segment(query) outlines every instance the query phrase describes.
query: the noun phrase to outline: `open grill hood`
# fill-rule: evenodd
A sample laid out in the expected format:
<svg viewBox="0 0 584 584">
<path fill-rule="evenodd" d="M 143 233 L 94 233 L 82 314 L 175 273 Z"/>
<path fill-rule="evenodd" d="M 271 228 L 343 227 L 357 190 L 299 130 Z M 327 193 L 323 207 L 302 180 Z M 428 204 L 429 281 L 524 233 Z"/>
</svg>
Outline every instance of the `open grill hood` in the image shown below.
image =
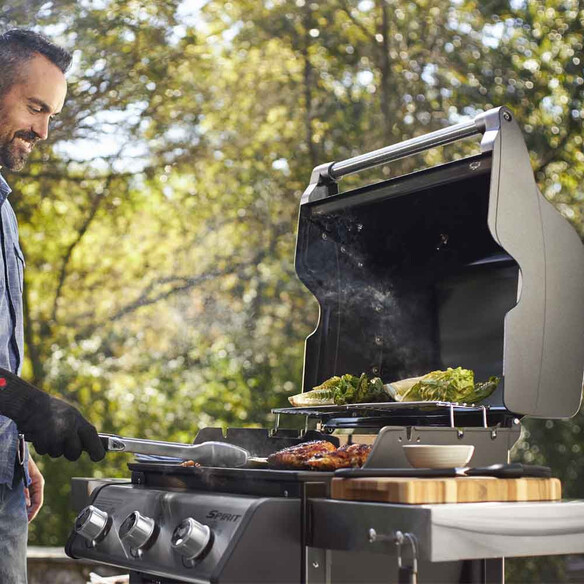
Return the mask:
<svg viewBox="0 0 584 584">
<path fill-rule="evenodd" d="M 565 418 L 576 414 L 580 406 L 584 365 L 584 248 L 575 230 L 538 191 L 522 134 L 509 110 L 497 107 L 467 122 L 342 162 L 325 164 L 316 168 L 301 201 L 296 256 L 296 272 L 320 304 L 318 328 L 306 339 L 303 387 L 305 392 L 333 375 L 368 373 L 389 382 L 434 370 L 460 366 L 474 370 L 477 381 L 496 375 L 504 378 L 500 387 L 487 403 L 505 406 L 510 412 L 538 417 Z M 473 135 L 482 135 L 480 155 L 338 194 L 338 178 Z"/>
</svg>

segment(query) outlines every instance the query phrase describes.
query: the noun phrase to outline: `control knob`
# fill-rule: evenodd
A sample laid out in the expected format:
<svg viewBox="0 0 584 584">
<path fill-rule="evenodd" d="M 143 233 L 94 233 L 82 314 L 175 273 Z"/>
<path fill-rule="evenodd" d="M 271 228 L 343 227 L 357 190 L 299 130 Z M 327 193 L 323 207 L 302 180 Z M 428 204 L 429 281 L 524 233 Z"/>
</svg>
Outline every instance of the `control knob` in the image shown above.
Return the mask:
<svg viewBox="0 0 584 584">
<path fill-rule="evenodd" d="M 172 535 L 171 542 L 172 548 L 187 560 L 194 560 L 202 554 L 208 546 L 211 540 L 212 534 L 211 530 L 208 526 L 201 523 L 190 517 L 182 521 L 175 529 Z"/>
<path fill-rule="evenodd" d="M 89 542 L 93 544 L 103 538 L 107 533 L 109 529 L 109 518 L 107 513 L 92 505 L 88 505 L 78 515 L 75 521 L 74 531 Z"/>
<path fill-rule="evenodd" d="M 126 517 L 120 526 L 119 531 L 120 538 L 123 543 L 129 545 L 131 549 L 139 550 L 147 545 L 153 537 L 156 525 L 154 520 L 148 517 L 141 515 L 138 511 L 134 511 Z"/>
</svg>

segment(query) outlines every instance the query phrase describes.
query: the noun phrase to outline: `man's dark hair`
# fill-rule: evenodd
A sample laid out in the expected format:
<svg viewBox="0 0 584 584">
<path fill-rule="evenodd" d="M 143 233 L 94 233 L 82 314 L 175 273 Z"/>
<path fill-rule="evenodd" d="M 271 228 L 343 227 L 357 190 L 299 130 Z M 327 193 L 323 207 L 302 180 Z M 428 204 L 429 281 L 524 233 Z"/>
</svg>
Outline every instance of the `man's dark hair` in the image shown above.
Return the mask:
<svg viewBox="0 0 584 584">
<path fill-rule="evenodd" d="M 23 64 L 39 54 L 44 56 L 65 73 L 71 64 L 72 56 L 68 51 L 58 46 L 42 35 L 33 31 L 22 29 L 12 29 L 0 35 L 0 96 L 13 86 L 19 79 Z"/>
</svg>

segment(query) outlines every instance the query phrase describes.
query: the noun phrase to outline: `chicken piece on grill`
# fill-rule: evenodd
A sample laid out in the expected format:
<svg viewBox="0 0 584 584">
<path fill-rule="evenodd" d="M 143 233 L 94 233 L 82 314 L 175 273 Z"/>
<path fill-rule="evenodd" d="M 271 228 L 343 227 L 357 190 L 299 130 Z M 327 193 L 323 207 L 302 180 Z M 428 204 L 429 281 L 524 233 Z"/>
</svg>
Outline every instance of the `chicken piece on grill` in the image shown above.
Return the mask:
<svg viewBox="0 0 584 584">
<path fill-rule="evenodd" d="M 180 462 L 180 466 L 185 467 L 201 467 L 201 464 L 192 460 L 186 460 L 181 463 Z"/>
<path fill-rule="evenodd" d="M 336 447 L 331 443 L 327 441 L 322 440 L 320 441 L 311 441 L 299 444 L 283 449 L 268 456 L 268 465 L 273 468 L 288 469 L 304 469 L 308 468 L 306 462 L 317 455 L 335 451 Z"/>
<path fill-rule="evenodd" d="M 371 450 L 371 446 L 363 444 L 352 444 L 341 447 L 335 451 L 318 454 L 307 461 L 308 467 L 314 470 L 327 471 L 333 471 L 340 468 L 361 467 L 366 461 Z"/>
</svg>

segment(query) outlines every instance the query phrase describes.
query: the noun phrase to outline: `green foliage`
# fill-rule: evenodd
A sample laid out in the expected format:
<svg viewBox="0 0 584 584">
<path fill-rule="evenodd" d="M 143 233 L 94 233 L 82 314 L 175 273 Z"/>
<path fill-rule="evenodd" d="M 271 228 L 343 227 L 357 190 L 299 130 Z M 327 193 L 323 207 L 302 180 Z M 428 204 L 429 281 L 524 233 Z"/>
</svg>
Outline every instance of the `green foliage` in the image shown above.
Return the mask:
<svg viewBox="0 0 584 584">
<path fill-rule="evenodd" d="M 584 236 L 582 126 L 584 111 L 582 44 L 584 19 L 576 1 L 535 2 L 422 0 L 332 0 L 328 2 L 211 0 L 189 17 L 186 2 L 125 0 L 40 2 L 29 0 L 0 7 L 0 27 L 31 26 L 75 51 L 66 106 L 49 139 L 22 174 L 9 176 L 26 258 L 26 378 L 75 403 L 101 430 L 151 438 L 190 441 L 202 425 L 270 425 L 270 408 L 287 404 L 287 396 L 301 391 L 303 340 L 317 323 L 318 307 L 295 278 L 293 263 L 297 204 L 315 164 L 339 160 L 439 128 L 496 105 L 510 105 L 524 129 L 541 190 Z M 61 546 L 71 525 L 68 495 L 70 476 L 125 476 L 127 457 L 115 455 L 98 464 L 38 458 L 47 480 L 46 506 L 31 527 L 31 543 Z M 564 480 L 566 496 L 582 496 L 581 420 L 560 423 L 530 422 L 519 450 L 525 459 L 550 464 Z M 475 152 L 476 144 L 460 143 L 343 182 L 343 188 Z"/>
</svg>

